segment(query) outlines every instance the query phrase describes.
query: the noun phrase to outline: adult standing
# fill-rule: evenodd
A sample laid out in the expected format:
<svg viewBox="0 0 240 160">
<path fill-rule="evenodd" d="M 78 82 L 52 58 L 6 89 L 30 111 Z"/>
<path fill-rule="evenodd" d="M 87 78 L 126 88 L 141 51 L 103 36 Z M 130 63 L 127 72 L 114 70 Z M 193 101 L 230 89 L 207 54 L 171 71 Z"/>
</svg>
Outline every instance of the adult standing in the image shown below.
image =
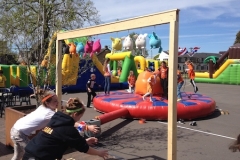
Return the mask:
<svg viewBox="0 0 240 160">
<path fill-rule="evenodd" d="M 161 63 L 161 67 L 159 69 L 159 74 L 161 86 L 163 90 L 163 97 L 167 99 L 168 99 L 168 68 L 165 61 L 162 61 Z"/>
<path fill-rule="evenodd" d="M 109 65 L 110 60 L 108 57 L 104 62 L 103 69 L 104 73 L 105 81 L 104 89 L 105 95 L 109 95 L 110 93 L 111 78 L 111 76 L 110 63 Z"/>
</svg>

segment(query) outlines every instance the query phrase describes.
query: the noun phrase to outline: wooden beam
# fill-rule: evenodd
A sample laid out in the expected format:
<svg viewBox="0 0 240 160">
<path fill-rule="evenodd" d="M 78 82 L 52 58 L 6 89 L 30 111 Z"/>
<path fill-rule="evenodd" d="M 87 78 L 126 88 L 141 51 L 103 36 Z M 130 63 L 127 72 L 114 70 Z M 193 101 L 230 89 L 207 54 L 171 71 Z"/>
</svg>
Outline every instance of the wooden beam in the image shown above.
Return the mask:
<svg viewBox="0 0 240 160">
<path fill-rule="evenodd" d="M 120 31 L 134 29 L 139 28 L 152 26 L 162 24 L 166 24 L 170 22 L 171 21 L 175 21 L 176 19 L 176 15 L 177 9 L 173 10 L 171 10 L 148 15 L 124 20 L 111 23 L 108 23 L 91 27 L 74 30 L 58 33 L 57 38 L 58 40 L 62 40 L 71 38 L 75 38 L 79 37 L 96 35 L 109 33 L 114 32 L 118 32 Z"/>
<path fill-rule="evenodd" d="M 176 139 L 177 131 L 176 127 L 177 115 L 177 108 L 176 110 L 177 98 L 176 94 L 177 86 L 177 68 L 178 46 L 178 41 L 179 9 L 172 10 L 153 14 L 129 19 L 101 25 L 85 28 L 64 32 L 57 34 L 57 45 L 56 49 L 57 57 L 56 62 L 57 66 L 56 77 L 57 82 L 56 85 L 57 94 L 60 102 L 62 94 L 61 86 L 62 80 L 62 67 L 61 69 L 62 58 L 61 40 L 86 36 L 90 36 L 109 33 L 116 32 L 133 29 L 147 27 L 157 25 L 170 23 L 169 56 L 169 83 L 168 87 L 169 92 L 168 101 L 168 160 L 176 160 L 177 154 L 177 143 Z"/>
<path fill-rule="evenodd" d="M 176 21 L 171 21 L 170 24 L 170 32 L 169 45 L 170 43 L 169 50 L 169 57 L 168 61 L 169 69 L 168 90 L 168 160 L 176 160 L 177 158 L 177 124 L 176 126 L 177 118 L 177 77 L 178 49 L 178 30 L 179 26 L 178 19 L 179 16 L 177 12 L 177 17 Z"/>
</svg>

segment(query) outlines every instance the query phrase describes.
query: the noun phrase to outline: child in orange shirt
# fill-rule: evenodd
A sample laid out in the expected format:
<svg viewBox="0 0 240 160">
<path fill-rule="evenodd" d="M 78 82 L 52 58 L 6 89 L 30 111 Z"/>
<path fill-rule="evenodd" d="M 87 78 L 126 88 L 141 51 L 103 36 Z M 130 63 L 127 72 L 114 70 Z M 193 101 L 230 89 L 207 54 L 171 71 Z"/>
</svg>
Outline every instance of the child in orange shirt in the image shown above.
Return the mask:
<svg viewBox="0 0 240 160">
<path fill-rule="evenodd" d="M 127 90 L 131 93 L 133 93 L 135 88 L 135 83 L 136 79 L 134 74 L 132 70 L 131 72 L 130 70 L 128 78 L 129 90 Z"/>
<path fill-rule="evenodd" d="M 184 81 L 182 77 L 181 72 L 180 70 L 177 70 L 177 101 L 180 101 L 182 99 L 181 92 L 180 91 L 184 83 Z"/>
<path fill-rule="evenodd" d="M 118 67 L 117 76 L 121 77 L 120 76 L 122 71 L 122 67 Z"/>
<path fill-rule="evenodd" d="M 188 59 L 185 63 L 185 65 L 189 68 L 185 70 L 188 72 L 188 76 L 190 80 L 190 82 L 192 85 L 194 89 L 194 92 L 197 93 L 198 89 L 198 87 L 196 85 L 195 80 L 194 82 L 195 75 L 193 63 L 189 60 Z"/>
<path fill-rule="evenodd" d="M 152 95 L 153 97 L 153 86 L 156 82 L 156 77 L 157 73 L 155 72 L 154 71 L 153 75 L 150 76 L 147 81 L 148 82 L 147 87 L 147 92 L 144 96 L 143 94 L 143 97 L 142 97 L 144 101 L 146 96 L 150 96 L 150 102 L 153 102 Z"/>
<path fill-rule="evenodd" d="M 163 98 L 164 96 L 167 100 L 168 98 L 168 69 L 167 65 L 165 61 L 162 61 L 161 63 L 161 67 L 157 70 L 159 70 L 159 74 L 162 90 L 163 88 Z"/>
</svg>

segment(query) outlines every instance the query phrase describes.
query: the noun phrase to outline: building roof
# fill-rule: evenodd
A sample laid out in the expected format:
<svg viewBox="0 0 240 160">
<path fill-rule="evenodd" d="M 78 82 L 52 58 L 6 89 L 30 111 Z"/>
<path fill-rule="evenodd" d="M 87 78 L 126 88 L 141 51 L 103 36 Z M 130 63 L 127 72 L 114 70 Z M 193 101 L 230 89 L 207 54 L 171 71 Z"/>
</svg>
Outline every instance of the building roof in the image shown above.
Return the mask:
<svg viewBox="0 0 240 160">
<path fill-rule="evenodd" d="M 203 53 L 197 53 L 192 56 L 190 56 L 187 54 L 186 54 L 182 56 L 178 56 L 181 57 L 185 57 L 189 58 L 193 57 L 200 58 L 205 58 L 209 56 L 215 56 L 220 57 L 221 55 L 217 53 L 207 53 L 201 52 Z"/>
</svg>

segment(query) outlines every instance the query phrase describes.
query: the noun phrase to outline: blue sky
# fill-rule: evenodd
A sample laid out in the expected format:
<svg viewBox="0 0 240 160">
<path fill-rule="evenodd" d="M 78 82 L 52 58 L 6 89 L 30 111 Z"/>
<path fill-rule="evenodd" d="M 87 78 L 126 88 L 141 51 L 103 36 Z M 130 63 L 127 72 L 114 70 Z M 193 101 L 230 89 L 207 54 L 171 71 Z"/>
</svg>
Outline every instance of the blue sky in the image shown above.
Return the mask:
<svg viewBox="0 0 240 160">
<path fill-rule="evenodd" d="M 106 22 L 113 22 L 119 19 L 119 20 L 136 17 L 163 11 L 175 9 L 180 9 L 179 32 L 179 47 L 184 47 L 188 48 L 193 47 L 200 47 L 198 53 L 205 52 L 216 53 L 227 50 L 234 42 L 237 33 L 240 29 L 240 11 L 239 13 L 240 0 L 203 0 L 199 1 L 189 0 L 168 0 L 170 1 L 162 0 L 130 0 L 126 1 L 120 0 L 106 0 L 102 1 L 98 0 L 93 0 L 95 6 L 99 12 L 101 21 Z M 145 33 L 151 34 L 149 33 L 155 32 L 160 38 L 162 42 L 162 46 L 163 50 L 168 50 L 169 44 L 169 25 L 160 25 L 158 26 L 113 33 L 105 35 L 99 35 L 95 38 L 100 38 L 102 45 L 107 45 L 111 46 L 111 42 L 110 37 L 120 37 L 127 36 L 130 32 Z M 147 42 L 147 47 L 153 56 L 157 54 L 157 50 L 150 50 Z"/>
</svg>

